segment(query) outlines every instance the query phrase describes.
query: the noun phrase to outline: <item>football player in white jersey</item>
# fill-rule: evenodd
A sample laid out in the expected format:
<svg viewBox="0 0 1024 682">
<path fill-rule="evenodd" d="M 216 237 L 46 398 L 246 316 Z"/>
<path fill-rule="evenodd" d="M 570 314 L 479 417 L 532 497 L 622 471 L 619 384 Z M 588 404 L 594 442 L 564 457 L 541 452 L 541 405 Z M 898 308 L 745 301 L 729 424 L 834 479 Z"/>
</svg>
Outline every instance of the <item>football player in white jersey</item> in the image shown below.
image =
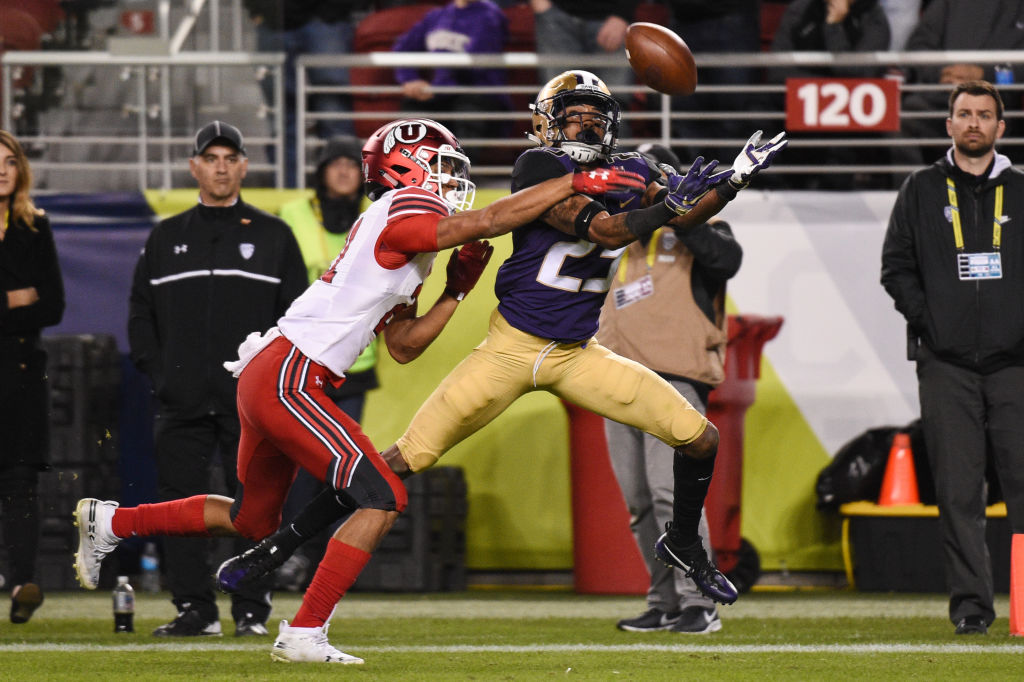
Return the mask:
<svg viewBox="0 0 1024 682">
<path fill-rule="evenodd" d="M 375 335 L 382 334 L 390 354 L 401 364 L 415 359 L 437 337 L 464 296 L 474 287 L 493 249 L 480 239 L 500 235 L 539 217 L 546 209 L 576 193 L 598 194 L 644 188 L 639 174 L 615 170 L 569 173 L 497 201 L 480 210 L 470 210 L 475 188 L 469 177 L 470 162 L 449 130 L 434 121 L 412 118 L 383 126 L 366 142 L 362 154 L 364 175 L 373 204 L 354 224 L 346 244 L 329 269 L 296 300 L 275 327 L 265 333 L 254 332 L 239 348 L 239 360 L 224 364 L 239 378 L 237 395 L 242 431 L 238 456 L 239 485 L 235 498 L 207 495 L 131 508 L 91 498 L 79 501 L 75 514 L 80 536 L 75 569 L 83 588 L 96 589 L 101 561 L 126 537 L 162 535 L 198 536 L 239 534 L 252 539 L 265 538 L 279 527 L 283 502 L 300 466 L 330 486 L 328 498 L 354 511 L 335 533 L 292 623 L 283 620 L 271 653 L 274 660 L 362 663 L 362 659 L 338 651 L 327 641 L 327 627 L 333 611 L 407 503 L 406 489 L 358 426 L 324 394 L 325 384 L 343 382 L 344 372 Z M 417 296 L 439 250 L 462 244 L 447 264 L 447 283 L 443 294 L 425 314 L 417 316 Z M 244 576 L 233 574 L 230 559 L 217 574 L 221 587 L 230 592 Z M 302 515 L 291 524 L 296 538 L 306 538 Z"/>
</svg>

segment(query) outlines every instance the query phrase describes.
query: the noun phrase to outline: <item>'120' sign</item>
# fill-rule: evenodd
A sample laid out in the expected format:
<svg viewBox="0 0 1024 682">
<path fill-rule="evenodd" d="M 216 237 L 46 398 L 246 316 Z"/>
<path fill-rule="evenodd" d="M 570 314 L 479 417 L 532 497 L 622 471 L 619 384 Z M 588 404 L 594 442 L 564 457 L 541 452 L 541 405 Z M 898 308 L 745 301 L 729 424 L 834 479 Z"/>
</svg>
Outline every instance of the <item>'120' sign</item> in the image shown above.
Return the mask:
<svg viewBox="0 0 1024 682">
<path fill-rule="evenodd" d="M 786 80 L 786 126 L 787 130 L 820 131 L 899 131 L 900 100 L 898 83 L 891 79 L 826 79 L 799 78 Z"/>
</svg>

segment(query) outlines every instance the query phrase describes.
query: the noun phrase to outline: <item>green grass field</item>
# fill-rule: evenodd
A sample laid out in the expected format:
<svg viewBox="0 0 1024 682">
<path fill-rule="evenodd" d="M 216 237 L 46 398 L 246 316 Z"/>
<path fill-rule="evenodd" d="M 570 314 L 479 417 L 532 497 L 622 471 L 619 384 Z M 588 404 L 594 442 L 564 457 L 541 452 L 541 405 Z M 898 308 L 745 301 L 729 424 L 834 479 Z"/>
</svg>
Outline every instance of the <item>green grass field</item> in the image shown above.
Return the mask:
<svg viewBox="0 0 1024 682">
<path fill-rule="evenodd" d="M 0 622 L 0 680 L 308 680 L 331 679 L 381 680 L 787 680 L 1018 680 L 1024 677 L 1024 638 L 1008 636 L 1007 597 L 996 599 L 999 617 L 987 637 L 956 637 L 946 617 L 946 598 L 941 595 L 862 594 L 843 591 L 755 592 L 722 609 L 723 631 L 709 635 L 689 636 L 665 632 L 646 634 L 619 632 L 613 625 L 618 618 L 638 614 L 645 606 L 640 597 L 582 596 L 564 592 L 478 591 L 445 595 L 352 594 L 344 599 L 333 621 L 330 639 L 338 648 L 367 660 L 363 666 L 271 663 L 268 651 L 274 637 L 234 639 L 230 617 L 222 621 L 226 637 L 169 641 L 153 638 L 149 632 L 175 615 L 166 594 L 138 594 L 134 634 L 113 634 L 109 593 L 50 593 L 30 624 L 16 626 Z M 293 616 L 299 602 L 296 595 L 277 594 L 270 626 L 275 635 L 278 620 Z"/>
</svg>

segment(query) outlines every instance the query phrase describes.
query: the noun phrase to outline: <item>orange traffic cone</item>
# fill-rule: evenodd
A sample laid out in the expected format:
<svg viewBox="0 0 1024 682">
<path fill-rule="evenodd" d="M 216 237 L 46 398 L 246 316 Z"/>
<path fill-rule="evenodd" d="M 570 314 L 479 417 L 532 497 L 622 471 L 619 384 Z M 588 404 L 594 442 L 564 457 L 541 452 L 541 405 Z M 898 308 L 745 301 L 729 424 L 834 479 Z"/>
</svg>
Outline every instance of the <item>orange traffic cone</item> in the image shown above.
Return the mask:
<svg viewBox="0 0 1024 682">
<path fill-rule="evenodd" d="M 905 433 L 897 433 L 894 437 L 890 452 L 878 502 L 878 506 L 908 505 L 920 504 L 920 500 L 918 490 L 909 435 Z"/>
<path fill-rule="evenodd" d="M 1024 636 L 1024 534 L 1015 533 L 1012 537 L 1011 553 L 1010 584 L 1009 635 Z"/>
</svg>

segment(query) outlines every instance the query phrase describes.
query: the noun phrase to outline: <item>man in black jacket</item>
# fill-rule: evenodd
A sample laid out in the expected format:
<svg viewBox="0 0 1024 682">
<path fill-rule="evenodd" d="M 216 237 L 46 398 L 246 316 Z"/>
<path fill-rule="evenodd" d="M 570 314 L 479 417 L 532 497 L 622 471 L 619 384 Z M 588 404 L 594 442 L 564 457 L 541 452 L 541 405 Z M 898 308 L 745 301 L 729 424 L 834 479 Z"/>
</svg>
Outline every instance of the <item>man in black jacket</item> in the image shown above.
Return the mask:
<svg viewBox="0 0 1024 682">
<path fill-rule="evenodd" d="M 273 326 L 289 305 L 306 287 L 305 265 L 292 232 L 283 221 L 241 201 L 240 188 L 248 165 L 241 133 L 234 127 L 217 120 L 198 131 L 189 169 L 199 184 L 199 205 L 161 222 L 151 233 L 136 268 L 130 299 L 129 336 L 133 363 L 151 379 L 158 404 L 155 432 L 159 499 L 172 500 L 208 492 L 211 467 L 219 453 L 227 491 L 233 494 L 237 485 L 236 456 L 240 429 L 236 407 L 236 381 L 221 365 L 232 358 L 248 333 Z M 164 545 L 168 585 L 179 616 L 153 632 L 158 636 L 220 635 L 218 611 L 211 583 L 207 540 L 167 538 Z M 232 609 L 237 635 L 268 634 L 264 624 L 270 611 L 269 592 L 259 589 L 232 597 Z"/>
<path fill-rule="evenodd" d="M 1004 133 L 1003 102 L 994 87 L 986 81 L 967 81 L 956 86 L 951 93 L 946 128 L 954 144 L 942 160 L 911 175 L 900 188 L 883 245 L 881 281 L 908 323 L 908 356 L 917 362 L 922 424 L 939 507 L 945 568 L 950 594 L 949 614 L 958 634 L 985 634 L 994 619 L 992 574 L 985 537 L 985 493 L 986 443 L 990 446 L 1013 533 L 1024 533 L 1024 306 L 1021 302 L 1024 281 L 1024 173 L 1012 168 L 1009 158 L 995 151 L 995 143 Z"/>
</svg>

